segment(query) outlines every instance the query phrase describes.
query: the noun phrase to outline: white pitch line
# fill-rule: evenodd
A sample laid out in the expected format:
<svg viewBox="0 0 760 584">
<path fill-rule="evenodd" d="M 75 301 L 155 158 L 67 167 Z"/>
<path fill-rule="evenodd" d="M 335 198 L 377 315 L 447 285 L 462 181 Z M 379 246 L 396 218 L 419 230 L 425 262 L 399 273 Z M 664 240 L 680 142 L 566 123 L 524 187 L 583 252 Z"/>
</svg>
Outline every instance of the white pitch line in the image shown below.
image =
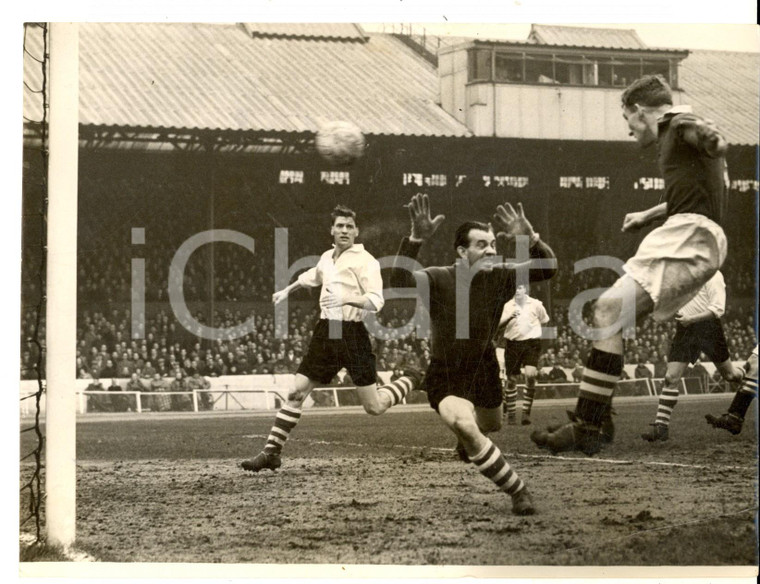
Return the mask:
<svg viewBox="0 0 760 584">
<path fill-rule="evenodd" d="M 529 454 L 510 452 L 503 452 L 506 458 L 521 458 L 544 459 L 564 461 L 581 461 L 615 465 L 633 465 L 658 466 L 697 469 L 730 470 L 754 470 L 756 467 L 728 465 L 707 465 L 652 461 L 614 459 L 587 457 L 571 457 L 547 454 Z M 306 440 L 298 438 L 297 442 L 320 445 L 334 445 L 363 448 L 377 445 L 365 443 L 355 443 L 339 441 L 311 440 Z M 399 449 L 407 449 L 414 448 L 443 453 L 453 452 L 452 448 L 414 446 L 395 444 L 382 446 Z M 260 439 L 269 437 L 265 435 L 254 435 L 244 435 L 243 438 Z"/>
<path fill-rule="evenodd" d="M 569 461 L 579 461 L 595 462 L 614 465 L 633 465 L 638 464 L 648 466 L 658 466 L 700 469 L 737 470 L 752 470 L 756 467 L 725 465 L 708 465 L 677 463 L 654 461 L 628 460 L 611 459 L 588 457 L 569 457 L 554 455 L 534 455 L 519 453 L 505 453 L 505 456 L 542 459 L 547 459 Z"/>
</svg>

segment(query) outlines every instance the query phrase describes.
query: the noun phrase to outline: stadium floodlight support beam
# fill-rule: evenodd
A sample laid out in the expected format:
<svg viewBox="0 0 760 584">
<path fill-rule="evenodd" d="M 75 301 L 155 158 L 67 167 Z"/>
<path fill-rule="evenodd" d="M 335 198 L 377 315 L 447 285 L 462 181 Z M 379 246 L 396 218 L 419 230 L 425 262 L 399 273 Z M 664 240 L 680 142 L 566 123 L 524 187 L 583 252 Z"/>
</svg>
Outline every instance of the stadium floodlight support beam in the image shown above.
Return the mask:
<svg viewBox="0 0 760 584">
<path fill-rule="evenodd" d="M 78 25 L 74 23 L 53 23 L 50 27 L 50 116 L 48 179 L 46 345 L 46 407 L 45 506 L 47 543 L 66 548 L 74 543 L 76 527 L 76 398 L 75 394 L 76 320 L 76 285 L 78 138 Z"/>
</svg>

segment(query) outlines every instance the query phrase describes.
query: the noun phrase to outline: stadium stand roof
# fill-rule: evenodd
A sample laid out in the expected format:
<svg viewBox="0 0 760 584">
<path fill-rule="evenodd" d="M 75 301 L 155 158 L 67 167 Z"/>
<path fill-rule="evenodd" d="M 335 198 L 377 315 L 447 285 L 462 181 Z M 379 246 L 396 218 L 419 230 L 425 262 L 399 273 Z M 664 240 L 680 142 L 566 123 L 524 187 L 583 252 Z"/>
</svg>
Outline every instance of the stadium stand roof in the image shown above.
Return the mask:
<svg viewBox="0 0 760 584">
<path fill-rule="evenodd" d="M 439 82 L 435 66 L 391 34 L 369 33 L 353 24 L 100 24 L 80 24 L 80 125 L 286 132 L 314 132 L 324 120 L 356 119 L 367 134 L 442 136 L 471 136 L 469 130 L 439 107 Z M 732 144 L 757 144 L 760 124 L 760 53 L 692 50 L 679 67 L 679 84 L 696 111 L 716 121 Z M 41 34 L 37 28 L 25 38 L 24 81 L 31 90 L 41 88 L 42 72 L 36 59 L 42 56 Z M 574 36 L 563 29 L 576 28 L 597 36 L 599 43 L 613 42 L 597 28 L 533 26 L 533 41 L 592 42 L 585 32 Z M 42 119 L 42 99 L 30 90 L 25 90 L 24 117 L 30 123 Z M 428 37 L 428 45 L 446 46 L 468 40 L 462 37 Z M 623 35 L 617 42 L 634 43 L 638 36 Z"/>
<path fill-rule="evenodd" d="M 760 126 L 760 53 L 695 50 L 681 64 L 679 71 L 679 82 L 686 95 L 686 102 L 694 106 L 694 111 L 715 120 L 731 144 L 759 144 Z"/>
<path fill-rule="evenodd" d="M 363 32 L 357 27 L 296 24 L 293 36 L 282 37 L 282 25 L 253 30 L 250 25 L 198 24 L 80 24 L 80 124 L 296 132 L 316 131 L 323 122 L 344 119 L 355 120 L 367 134 L 397 134 L 435 136 L 469 136 L 469 130 L 438 106 L 438 76 L 434 67 L 389 35 L 370 35 L 365 42 L 344 42 L 345 35 L 353 29 L 351 40 Z"/>
<path fill-rule="evenodd" d="M 533 24 L 528 38 L 529 42 L 534 42 L 538 44 L 584 47 L 628 49 L 646 49 L 650 48 L 641 40 L 635 30 L 629 29 L 608 29 L 588 27 L 562 26 Z"/>
</svg>

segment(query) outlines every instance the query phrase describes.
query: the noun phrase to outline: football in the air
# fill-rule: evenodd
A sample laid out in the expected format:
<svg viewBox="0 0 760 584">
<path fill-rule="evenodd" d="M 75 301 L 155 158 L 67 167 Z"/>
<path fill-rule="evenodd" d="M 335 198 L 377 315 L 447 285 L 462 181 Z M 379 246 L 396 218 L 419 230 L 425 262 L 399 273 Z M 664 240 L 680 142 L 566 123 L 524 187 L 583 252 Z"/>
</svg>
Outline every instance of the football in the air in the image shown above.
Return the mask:
<svg viewBox="0 0 760 584">
<path fill-rule="evenodd" d="M 342 166 L 351 164 L 363 156 L 365 149 L 365 137 L 357 125 L 347 121 L 335 121 L 327 123 L 320 127 L 316 134 L 315 141 L 316 151 L 329 163 Z"/>
</svg>

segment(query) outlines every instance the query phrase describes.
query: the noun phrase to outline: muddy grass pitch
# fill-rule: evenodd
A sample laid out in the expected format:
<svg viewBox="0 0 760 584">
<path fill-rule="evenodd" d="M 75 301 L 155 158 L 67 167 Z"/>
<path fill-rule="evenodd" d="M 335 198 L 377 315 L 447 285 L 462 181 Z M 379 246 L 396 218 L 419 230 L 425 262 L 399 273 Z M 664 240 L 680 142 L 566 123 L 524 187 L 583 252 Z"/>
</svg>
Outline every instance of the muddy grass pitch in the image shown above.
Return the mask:
<svg viewBox="0 0 760 584">
<path fill-rule="evenodd" d="M 531 490 L 539 512 L 533 517 L 516 517 L 510 513 L 510 500 L 470 466 L 454 458 L 452 437 L 431 409 L 410 406 L 373 418 L 357 410 L 307 411 L 283 451 L 283 467 L 276 472 L 244 473 L 237 464 L 261 449 L 275 414 L 132 415 L 82 418 L 77 426 L 77 547 L 101 562 L 539 566 L 660 566 L 664 565 L 749 566 L 757 564 L 755 519 L 757 515 L 757 433 L 754 413 L 739 436 L 711 429 L 704 421 L 704 413 L 724 410 L 731 398 L 725 395 L 682 399 L 674 415 L 669 442 L 650 444 L 638 437 L 655 415 L 656 399 L 620 400 L 616 405 L 616 441 L 592 459 L 581 455 L 552 456 L 536 449 L 529 439 L 530 429 L 563 419 L 566 404 L 535 404 L 532 426 L 506 426 L 492 437 Z M 28 476 L 32 467 L 22 464 L 21 479 Z"/>
</svg>

